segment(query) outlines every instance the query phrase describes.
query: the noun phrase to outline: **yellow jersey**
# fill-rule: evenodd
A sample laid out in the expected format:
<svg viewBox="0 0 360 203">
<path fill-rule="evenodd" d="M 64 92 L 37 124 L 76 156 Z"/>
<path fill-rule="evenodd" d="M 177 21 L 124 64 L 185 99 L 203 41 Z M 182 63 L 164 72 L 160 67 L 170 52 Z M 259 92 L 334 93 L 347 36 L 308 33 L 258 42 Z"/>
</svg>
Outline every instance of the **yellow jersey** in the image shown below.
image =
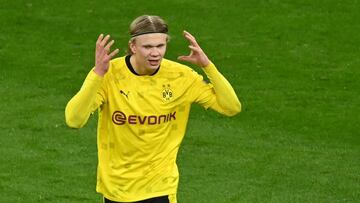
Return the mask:
<svg viewBox="0 0 360 203">
<path fill-rule="evenodd" d="M 91 69 L 81 89 L 69 102 L 66 108 L 66 122 L 70 127 L 79 128 L 85 125 L 91 113 L 98 109 L 99 115 L 97 133 L 98 160 L 97 179 L 97 191 L 112 201 L 126 202 L 137 201 L 154 197 L 172 194 L 176 194 L 179 180 L 179 175 L 176 160 L 177 154 L 185 133 L 191 104 L 198 103 L 206 108 L 212 108 L 219 112 L 230 116 L 239 112 L 241 105 L 232 87 L 218 71 L 212 63 L 203 69 L 212 83 L 204 82 L 203 77 L 187 66 L 165 59 L 163 59 L 160 66 L 154 74 L 142 76 L 137 75 L 130 63 L 130 56 L 111 59 L 108 72 L 102 77 L 98 75 Z"/>
</svg>

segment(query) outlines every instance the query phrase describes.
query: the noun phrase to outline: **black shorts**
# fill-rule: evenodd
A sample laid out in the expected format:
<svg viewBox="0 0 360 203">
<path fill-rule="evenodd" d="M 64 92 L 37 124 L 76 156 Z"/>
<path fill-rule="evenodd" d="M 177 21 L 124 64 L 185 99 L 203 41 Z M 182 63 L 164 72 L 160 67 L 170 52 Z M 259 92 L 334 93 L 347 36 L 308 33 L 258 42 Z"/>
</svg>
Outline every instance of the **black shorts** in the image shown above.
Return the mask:
<svg viewBox="0 0 360 203">
<path fill-rule="evenodd" d="M 130 203 L 169 203 L 169 199 L 168 196 L 160 196 L 162 197 L 157 197 L 144 200 L 133 202 Z M 117 202 L 109 200 L 104 197 L 104 203 L 120 203 L 122 202 Z"/>
</svg>

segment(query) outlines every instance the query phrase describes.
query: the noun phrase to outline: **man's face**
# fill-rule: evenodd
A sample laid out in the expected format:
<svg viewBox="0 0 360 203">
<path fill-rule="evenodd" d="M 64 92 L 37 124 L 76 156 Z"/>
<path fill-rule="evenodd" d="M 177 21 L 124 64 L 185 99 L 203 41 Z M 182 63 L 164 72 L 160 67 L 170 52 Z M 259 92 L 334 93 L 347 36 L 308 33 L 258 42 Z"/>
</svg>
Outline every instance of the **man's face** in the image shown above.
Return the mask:
<svg viewBox="0 0 360 203">
<path fill-rule="evenodd" d="M 137 67 L 143 69 L 150 71 L 152 71 L 158 68 L 160 64 L 162 59 L 164 56 L 166 51 L 168 35 L 163 33 L 152 33 L 150 34 L 146 34 L 138 36 L 130 43 L 130 47 L 136 60 L 136 65 L 140 67 Z"/>
</svg>

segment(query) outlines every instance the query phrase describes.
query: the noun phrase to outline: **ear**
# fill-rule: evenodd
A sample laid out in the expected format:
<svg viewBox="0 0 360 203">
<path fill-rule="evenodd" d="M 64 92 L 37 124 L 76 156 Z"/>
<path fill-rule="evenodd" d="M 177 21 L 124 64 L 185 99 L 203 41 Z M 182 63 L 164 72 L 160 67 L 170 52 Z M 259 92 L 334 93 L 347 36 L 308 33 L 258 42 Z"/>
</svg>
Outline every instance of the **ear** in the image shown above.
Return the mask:
<svg viewBox="0 0 360 203">
<path fill-rule="evenodd" d="M 132 53 L 135 54 L 136 52 L 135 40 L 130 40 L 129 43 L 129 47 Z"/>
</svg>

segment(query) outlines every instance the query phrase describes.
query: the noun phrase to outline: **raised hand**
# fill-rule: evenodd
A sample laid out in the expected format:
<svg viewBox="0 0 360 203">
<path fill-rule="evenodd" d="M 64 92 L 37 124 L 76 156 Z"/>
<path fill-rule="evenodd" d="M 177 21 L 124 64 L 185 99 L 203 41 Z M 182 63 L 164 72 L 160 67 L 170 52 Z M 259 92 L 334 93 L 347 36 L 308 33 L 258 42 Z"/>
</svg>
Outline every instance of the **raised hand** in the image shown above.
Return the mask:
<svg viewBox="0 0 360 203">
<path fill-rule="evenodd" d="M 210 61 L 199 45 L 196 41 L 195 37 L 190 34 L 189 32 L 185 31 L 183 31 L 183 33 L 184 37 L 188 40 L 190 44 L 188 47 L 189 47 L 191 51 L 189 55 L 185 56 L 180 56 L 179 55 L 178 60 L 186 61 L 199 66 L 202 67 L 206 67 L 210 62 Z"/>
<path fill-rule="evenodd" d="M 106 35 L 105 38 L 103 34 L 100 34 L 97 40 L 96 45 L 95 61 L 95 65 L 94 72 L 101 76 L 105 75 L 105 74 L 108 70 L 109 66 L 109 62 L 119 51 L 119 49 L 117 49 L 113 51 L 109 54 L 111 46 L 114 44 L 114 40 L 111 40 L 109 43 L 108 40 L 110 39 L 110 35 Z"/>
</svg>

